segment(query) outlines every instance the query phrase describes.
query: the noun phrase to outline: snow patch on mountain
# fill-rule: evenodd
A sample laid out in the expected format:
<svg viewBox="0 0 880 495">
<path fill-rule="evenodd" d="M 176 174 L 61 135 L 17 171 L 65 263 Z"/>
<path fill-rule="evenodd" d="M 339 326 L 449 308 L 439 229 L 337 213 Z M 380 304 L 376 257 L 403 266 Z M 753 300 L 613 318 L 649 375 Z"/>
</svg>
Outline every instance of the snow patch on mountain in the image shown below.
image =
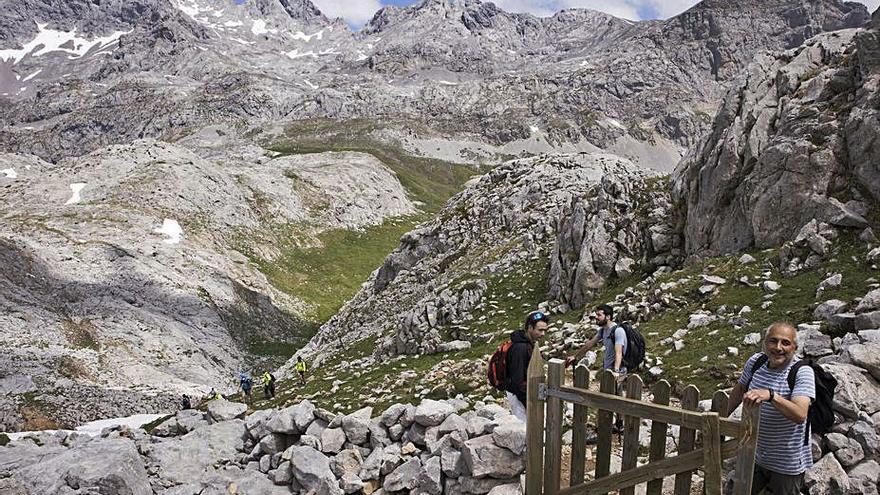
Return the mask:
<svg viewBox="0 0 880 495">
<path fill-rule="evenodd" d="M 74 183 L 69 185 L 72 192 L 72 195 L 65 204 L 67 205 L 79 203 L 81 200 L 81 192 L 87 184 L 85 183 Z"/>
<path fill-rule="evenodd" d="M 4 174 L 8 178 L 13 179 L 17 178 L 17 174 L 15 170 L 11 168 L 6 169 L 0 170 L 0 173 Z"/>
<path fill-rule="evenodd" d="M 315 38 L 319 40 L 323 40 L 323 34 L 324 30 L 323 29 L 311 35 L 307 35 L 301 31 L 296 32 L 292 35 L 293 39 L 301 40 L 307 42 L 311 41 L 312 38 Z"/>
<path fill-rule="evenodd" d="M 165 218 L 162 226 L 154 231 L 155 233 L 167 235 L 169 237 L 163 241 L 167 244 L 176 244 L 180 243 L 183 231 L 179 224 L 176 220 Z"/>
<path fill-rule="evenodd" d="M 267 29 L 265 20 L 258 19 L 253 21 L 251 28 L 252 34 L 256 35 L 267 34 L 269 33 L 273 34 L 277 33 L 277 29 Z"/>
<path fill-rule="evenodd" d="M 47 24 L 37 23 L 38 33 L 35 38 L 27 43 L 20 49 L 10 49 L 0 50 L 0 60 L 8 61 L 12 60 L 14 65 L 28 55 L 35 57 L 54 51 L 62 51 L 72 55 L 71 59 L 79 58 L 85 55 L 94 48 L 105 49 L 111 44 L 117 42 L 120 37 L 132 31 L 117 31 L 107 36 L 92 39 L 82 38 L 76 35 L 76 28 L 69 32 L 59 31 L 47 28 Z"/>
</svg>

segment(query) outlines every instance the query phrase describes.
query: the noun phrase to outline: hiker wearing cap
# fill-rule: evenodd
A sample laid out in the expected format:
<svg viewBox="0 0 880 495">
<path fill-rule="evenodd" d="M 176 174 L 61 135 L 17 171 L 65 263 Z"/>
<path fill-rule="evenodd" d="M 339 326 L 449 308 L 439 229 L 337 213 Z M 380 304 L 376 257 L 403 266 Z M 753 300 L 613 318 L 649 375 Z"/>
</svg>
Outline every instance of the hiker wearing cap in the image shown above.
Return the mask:
<svg viewBox="0 0 880 495">
<path fill-rule="evenodd" d="M 523 329 L 512 332 L 510 339 L 511 343 L 507 357 L 508 383 L 506 389 L 506 395 L 511 407 L 511 413 L 522 421 L 526 422 L 527 384 L 527 372 L 534 346 L 544 335 L 549 323 L 549 315 L 542 311 L 532 311 L 526 316 Z"/>
<path fill-rule="evenodd" d="M 576 351 L 573 355 L 566 358 L 566 367 L 582 359 L 587 352 L 599 342 L 603 342 L 604 348 L 603 369 L 612 371 L 617 375 L 616 390 L 617 395 L 621 395 L 623 382 L 628 371 L 624 363 L 624 357 L 628 344 L 626 332 L 622 326 L 616 324 L 613 320 L 613 308 L 606 303 L 597 307 L 595 311 L 595 316 L 598 327 L 596 334 Z M 620 432 L 622 428 L 622 419 L 619 415 L 614 426 L 615 432 Z"/>
<path fill-rule="evenodd" d="M 800 365 L 789 379 L 790 370 L 800 361 L 794 356 L 798 347 L 796 329 L 790 324 L 777 322 L 770 326 L 765 337 L 763 352 L 753 355 L 745 364 L 741 377 L 731 392 L 728 410 L 733 411 L 741 403 L 760 406 L 760 414 L 752 493 L 760 493 L 764 488 L 776 495 L 794 495 L 799 493 L 804 483 L 804 472 L 812 466 L 812 457 L 806 429 L 811 401 L 816 398 L 816 387 L 814 371 L 810 366 Z"/>
</svg>

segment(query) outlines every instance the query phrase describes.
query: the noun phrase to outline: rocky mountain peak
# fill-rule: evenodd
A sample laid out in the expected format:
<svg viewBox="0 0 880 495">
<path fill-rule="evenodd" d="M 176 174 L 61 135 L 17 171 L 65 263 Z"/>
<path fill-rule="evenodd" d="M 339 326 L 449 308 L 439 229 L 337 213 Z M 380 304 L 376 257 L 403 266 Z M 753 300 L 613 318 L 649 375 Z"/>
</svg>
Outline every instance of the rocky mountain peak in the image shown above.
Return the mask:
<svg viewBox="0 0 880 495">
<path fill-rule="evenodd" d="M 324 23 L 330 22 L 319 9 L 309 0 L 257 0 L 261 2 L 268 2 L 277 1 L 292 18 L 302 20 L 311 23 L 318 21 Z"/>
</svg>

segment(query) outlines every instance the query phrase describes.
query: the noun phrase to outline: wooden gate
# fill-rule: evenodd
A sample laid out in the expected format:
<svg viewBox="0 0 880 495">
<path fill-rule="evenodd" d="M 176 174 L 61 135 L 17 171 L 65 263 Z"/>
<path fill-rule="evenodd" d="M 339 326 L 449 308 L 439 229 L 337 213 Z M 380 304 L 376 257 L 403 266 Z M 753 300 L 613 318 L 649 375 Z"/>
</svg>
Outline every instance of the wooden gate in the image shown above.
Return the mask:
<svg viewBox="0 0 880 495">
<path fill-rule="evenodd" d="M 705 494 L 720 495 L 722 491 L 722 461 L 736 456 L 734 495 L 750 495 L 758 430 L 759 407 L 744 407 L 741 420 L 726 419 L 728 398 L 724 392 L 716 392 L 711 412 L 698 412 L 699 390 L 691 384 L 684 391 L 680 408 L 669 407 L 670 385 L 664 380 L 652 386 L 654 402 L 641 401 L 642 381 L 638 375 L 629 375 L 625 381 L 626 398 L 615 395 L 615 375 L 607 370 L 601 375 L 600 392 L 588 391 L 589 373 L 583 365 L 576 368 L 573 387 L 564 386 L 564 361 L 550 359 L 546 378 L 544 374 L 544 363 L 539 352 L 534 352 L 528 370 L 526 495 L 594 495 L 619 490 L 621 495 L 633 495 L 636 485 L 647 482 L 647 495 L 660 495 L 664 477 L 675 475 L 675 495 L 689 495 L 691 490 L 691 473 L 700 468 L 704 471 Z M 563 401 L 574 403 L 569 487 L 561 489 Z M 598 435 L 595 460 L 595 479 L 585 483 L 586 437 L 586 422 L 588 407 L 596 410 Z M 621 468 L 619 473 L 611 474 L 612 428 L 614 413 L 624 415 Z M 648 463 L 637 467 L 641 418 L 651 420 L 650 445 Z M 677 456 L 666 458 L 667 429 L 669 425 L 680 426 Z M 696 431 L 701 433 L 701 448 L 697 449 Z"/>
</svg>

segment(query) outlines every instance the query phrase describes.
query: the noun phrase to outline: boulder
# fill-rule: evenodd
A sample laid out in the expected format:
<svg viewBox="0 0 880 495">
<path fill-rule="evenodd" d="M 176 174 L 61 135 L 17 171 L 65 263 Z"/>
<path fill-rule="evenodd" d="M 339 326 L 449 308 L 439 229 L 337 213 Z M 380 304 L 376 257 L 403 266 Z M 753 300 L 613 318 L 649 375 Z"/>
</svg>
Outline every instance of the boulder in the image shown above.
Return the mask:
<svg viewBox="0 0 880 495">
<path fill-rule="evenodd" d="M 799 325 L 797 335 L 799 346 L 798 352 L 801 355 L 809 357 L 820 357 L 833 354 L 832 341 L 831 337 L 821 332 L 818 326 L 808 325 Z"/>
<path fill-rule="evenodd" d="M 526 443 L 526 428 L 525 423 L 518 421 L 505 421 L 495 428 L 492 433 L 492 438 L 496 445 L 506 448 L 518 455 L 522 455 L 525 451 Z"/>
<path fill-rule="evenodd" d="M 813 313 L 814 318 L 818 320 L 826 320 L 833 315 L 841 312 L 847 307 L 847 303 L 843 301 L 835 299 L 831 299 L 819 304 Z"/>
<path fill-rule="evenodd" d="M 856 422 L 850 429 L 847 435 L 858 443 L 861 447 L 864 453 L 868 456 L 872 456 L 880 452 L 880 439 L 873 425 L 861 420 Z"/>
<path fill-rule="evenodd" d="M 848 473 L 851 485 L 851 493 L 857 493 L 863 495 L 876 495 L 878 492 L 878 480 L 880 480 L 880 464 L 875 460 L 867 460 L 850 469 Z"/>
<path fill-rule="evenodd" d="M 446 447 L 441 450 L 440 458 L 441 460 L 441 467 L 443 474 L 450 478 L 457 478 L 463 474 L 468 473 L 466 465 L 461 455 L 461 450 L 450 447 Z"/>
<path fill-rule="evenodd" d="M 258 440 L 272 431 L 267 427 L 267 423 L 273 419 L 277 413 L 279 412 L 271 409 L 261 409 L 263 410 L 258 410 L 245 418 L 245 424 L 248 431 L 253 439 Z"/>
<path fill-rule="evenodd" d="M 867 343 L 863 344 L 855 344 L 846 348 L 846 351 L 849 356 L 852 363 L 853 364 L 866 370 L 874 377 L 874 379 L 880 381 L 880 343 Z"/>
<path fill-rule="evenodd" d="M 856 313 L 863 313 L 878 310 L 880 310 L 880 289 L 874 289 L 866 294 L 859 303 L 856 308 Z"/>
<path fill-rule="evenodd" d="M 856 331 L 875 329 L 880 328 L 880 310 L 874 311 L 864 313 L 856 314 L 854 325 Z"/>
<path fill-rule="evenodd" d="M 356 449 L 345 449 L 331 459 L 330 460 L 330 469 L 337 478 L 342 478 L 345 474 L 359 475 L 363 464 L 363 458 L 360 451 Z"/>
<path fill-rule="evenodd" d="M 290 457 L 291 467 L 294 479 L 305 491 L 319 495 L 342 495 L 343 492 L 330 467 L 328 458 L 320 452 L 308 446 L 293 447 Z"/>
<path fill-rule="evenodd" d="M 415 409 L 414 421 L 420 425 L 425 426 L 435 426 L 441 424 L 448 416 L 454 412 L 453 408 L 449 403 L 426 399 Z"/>
<path fill-rule="evenodd" d="M 183 436 L 170 440 L 147 445 L 144 453 L 150 464 L 155 466 L 157 476 L 173 484 L 182 484 L 200 476 L 204 472 L 211 469 L 215 465 L 233 461 L 238 453 L 244 451 L 244 441 L 248 435 L 244 421 L 236 419 L 229 421 L 225 421 L 198 428 Z"/>
<path fill-rule="evenodd" d="M 804 480 L 805 486 L 809 489 L 811 494 L 821 495 L 826 494 L 846 494 L 850 487 L 850 482 L 849 477 L 833 454 L 828 454 L 818 461 L 811 469 L 807 470 Z"/>
<path fill-rule="evenodd" d="M 231 402 L 224 399 L 216 399 L 208 402 L 208 415 L 212 421 L 217 422 L 227 421 L 238 418 L 243 418 L 247 408 L 246 404 Z"/>
<path fill-rule="evenodd" d="M 368 442 L 370 430 L 370 417 L 372 413 L 372 407 L 366 407 L 342 417 L 342 428 L 346 436 L 351 443 L 358 445 L 362 445 Z"/>
<path fill-rule="evenodd" d="M 508 478 L 519 475 L 524 469 L 524 457 L 513 453 L 511 450 L 496 445 L 491 434 L 465 441 L 462 451 L 462 456 L 469 471 L 476 478 L 488 477 L 499 478 Z"/>
<path fill-rule="evenodd" d="M 346 440 L 345 432 L 340 428 L 326 428 L 321 434 L 320 440 L 321 446 L 321 452 L 336 454 L 342 450 Z"/>
<path fill-rule="evenodd" d="M 439 456 L 433 456 L 423 463 L 422 470 L 417 481 L 417 493 L 427 495 L 441 495 L 443 492 L 441 469 L 441 460 Z"/>
<path fill-rule="evenodd" d="M 5 457 L 10 456 L 17 457 L 17 448 L 0 447 L 0 464 L 24 487 L 28 489 L 25 493 L 41 494 L 72 493 L 93 493 L 97 494 L 110 493 L 124 493 L 132 495 L 149 495 L 153 493 L 143 461 L 133 441 L 123 438 L 97 438 L 80 445 L 54 453 L 48 451 L 37 459 L 17 469 L 8 470 L 11 464 Z"/>
<path fill-rule="evenodd" d="M 381 423 L 386 427 L 390 427 L 397 423 L 402 414 L 406 411 L 408 405 L 400 404 L 394 404 L 384 411 L 380 416 Z"/>
<path fill-rule="evenodd" d="M 424 470 L 421 462 L 418 457 L 414 457 L 403 463 L 386 476 L 383 485 L 384 491 L 393 492 L 404 490 L 411 490 L 418 486 L 418 481 Z"/>
<path fill-rule="evenodd" d="M 828 325 L 831 330 L 843 333 L 851 333 L 855 332 L 855 322 L 856 314 L 849 312 L 835 314 L 828 317 Z"/>
<path fill-rule="evenodd" d="M 511 483 L 502 485 L 498 485 L 492 488 L 488 493 L 488 495 L 523 495 L 523 490 L 521 484 L 517 482 L 518 483 Z"/>
<path fill-rule="evenodd" d="M 860 409 L 870 415 L 880 410 L 880 386 L 870 376 L 866 376 L 866 371 L 858 367 L 848 364 L 829 363 L 823 365 L 823 368 L 833 375 L 838 382 L 834 398 L 834 409 L 850 419 L 858 419 Z"/>
</svg>

